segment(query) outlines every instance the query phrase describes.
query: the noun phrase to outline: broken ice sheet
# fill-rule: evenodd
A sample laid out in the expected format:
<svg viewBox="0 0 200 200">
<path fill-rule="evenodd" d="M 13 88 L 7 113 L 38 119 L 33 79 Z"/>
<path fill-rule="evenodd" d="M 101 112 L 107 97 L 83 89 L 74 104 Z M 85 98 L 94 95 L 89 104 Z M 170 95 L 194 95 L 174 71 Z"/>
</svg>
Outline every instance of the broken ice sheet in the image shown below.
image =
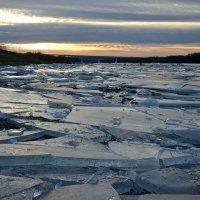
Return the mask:
<svg viewBox="0 0 200 200">
<path fill-rule="evenodd" d="M 158 128 L 165 128 L 165 124 L 161 120 L 154 118 L 150 121 L 146 118 L 146 114 L 138 111 L 134 109 L 123 107 L 105 107 L 101 106 L 97 107 L 89 107 L 83 106 L 85 107 L 79 107 L 78 106 L 79 110 L 78 112 L 75 108 L 71 112 L 66 119 L 66 122 L 80 123 L 82 124 L 97 125 L 95 126 L 102 125 L 112 127 L 116 120 L 120 128 L 127 130 L 133 130 L 136 132 L 138 132 L 153 133 L 153 129 Z"/>
<path fill-rule="evenodd" d="M 87 149 L 77 149 L 72 147 L 68 148 L 61 146 L 52 145 L 32 144 L 28 143 L 24 144 L 20 143 L 21 144 L 4 144 L 0 145 L 0 166 L 21 166 L 25 165 L 29 166 L 34 165 L 51 165 L 57 167 L 70 167 L 68 166 L 77 167 L 100 167 L 100 166 L 121 168 L 125 167 L 126 168 L 132 167 L 134 168 L 136 164 L 136 161 L 127 158 L 123 156 L 118 155 L 106 149 L 106 150 L 99 149 L 99 148 L 95 150 L 88 147 Z"/>
<path fill-rule="evenodd" d="M 42 180 L 51 183 L 56 187 L 51 196 L 59 198 L 62 192 L 66 196 L 70 194 L 75 195 L 78 189 L 80 198 L 95 193 L 93 199 L 102 199 L 104 194 L 111 200 L 115 199 L 115 195 L 109 196 L 110 192 L 116 194 L 121 194 L 134 198 L 137 194 L 139 199 L 156 199 L 163 198 L 180 200 L 181 196 L 158 196 L 160 192 L 171 194 L 177 189 L 181 190 L 183 185 L 188 187 L 184 190 L 187 195 L 191 192 L 189 183 L 193 179 L 193 186 L 198 184 L 199 170 L 199 118 L 200 70 L 199 65 L 151 64 L 78 64 L 70 65 L 62 64 L 22 66 L 18 67 L 8 66 L 0 68 L 0 80 L 1 84 L 0 93 L 0 116 L 4 119 L 0 119 L 0 158 L 0 172 L 6 176 L 32 177 L 34 181 Z M 176 172 L 180 175 L 187 173 L 189 179 L 181 179 L 183 183 L 179 184 L 179 177 L 175 180 Z M 166 171 L 166 178 L 159 177 L 165 173 L 159 170 L 167 170 L 172 166 L 178 167 L 173 173 Z M 135 179 L 148 172 L 147 178 L 137 184 Z M 42 189 L 38 188 L 30 193 L 37 198 L 41 193 Z M 23 192 L 17 198 L 29 198 L 28 194 Z M 79 185 L 93 177 L 90 185 Z M 178 184 L 174 187 L 170 187 L 171 181 Z M 9 126 L 5 123 L 6 119 L 10 122 Z M 23 132 L 19 131 L 22 128 L 26 128 Z M 157 176 L 161 181 L 156 181 Z M 190 169 L 190 163 L 194 168 Z M 156 193 L 154 197 L 150 193 Z M 111 184 L 116 190 L 114 192 Z M 101 192 L 94 193 L 96 190 Z"/>
<path fill-rule="evenodd" d="M 111 140 L 111 135 L 107 134 L 107 132 L 101 130 L 97 127 L 95 127 L 88 125 L 73 124 L 69 123 L 55 122 L 43 122 L 36 120 L 26 121 L 28 120 L 19 120 L 18 122 L 21 124 L 25 123 L 25 124 L 33 127 L 38 129 L 42 129 L 43 131 L 48 133 L 51 132 L 58 136 L 66 135 L 70 137 L 78 137 L 86 139 L 88 139 L 99 142 L 100 143 L 105 143 Z"/>
<path fill-rule="evenodd" d="M 121 200 L 198 200 L 200 199 L 200 195 L 168 195 L 164 194 L 166 195 L 153 194 L 150 194 L 146 195 L 142 195 L 138 196 L 134 195 L 124 195 L 120 196 Z"/>
<path fill-rule="evenodd" d="M 155 194 L 200 194 L 200 186 L 197 181 L 196 182 L 192 176 L 177 168 L 170 168 L 166 169 L 156 170 L 153 171 L 145 172 L 137 176 L 136 183 L 150 192 Z"/>
<path fill-rule="evenodd" d="M 44 199 L 49 200 L 64 200 L 68 199 L 73 200 L 81 200 L 83 199 L 92 200 L 96 199 L 101 200 L 106 200 L 104 199 L 111 200 L 120 200 L 120 198 L 117 193 L 112 187 L 111 185 L 107 184 L 96 184 L 92 185 L 82 184 L 84 185 L 69 186 L 60 188 L 55 190 L 51 193 Z"/>
<path fill-rule="evenodd" d="M 0 179 L 0 198 L 3 199 L 32 199 L 36 191 L 40 190 L 40 196 L 43 194 L 50 192 L 53 188 L 53 187 L 50 183 L 44 182 L 40 180 L 36 180 L 28 178 L 22 178 L 7 176 L 2 176 L 1 174 Z"/>
<path fill-rule="evenodd" d="M 28 93 L 23 90 L 12 89 L 6 88 L 0 88 L 0 96 L 4 97 L 0 99 L 0 102 L 16 103 L 25 104 L 39 104 L 44 105 L 46 104 L 46 100 L 41 97 L 40 95 L 33 93 Z"/>
<path fill-rule="evenodd" d="M 109 142 L 109 148 L 114 152 L 119 155 L 129 157 L 129 158 L 137 161 L 137 169 L 158 169 L 162 167 L 166 167 L 180 165 L 185 165 L 198 164 L 198 152 L 187 150 L 189 151 L 174 150 L 166 148 L 163 148 L 158 145 L 154 144 L 141 143 L 131 142 L 132 143 L 126 142 L 121 143 L 117 142 Z"/>
</svg>

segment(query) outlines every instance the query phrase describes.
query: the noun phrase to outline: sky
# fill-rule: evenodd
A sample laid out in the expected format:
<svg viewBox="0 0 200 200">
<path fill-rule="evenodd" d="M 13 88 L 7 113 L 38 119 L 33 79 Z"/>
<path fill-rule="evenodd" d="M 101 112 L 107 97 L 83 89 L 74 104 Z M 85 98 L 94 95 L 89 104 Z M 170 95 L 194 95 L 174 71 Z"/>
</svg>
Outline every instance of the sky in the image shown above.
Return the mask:
<svg viewBox="0 0 200 200">
<path fill-rule="evenodd" d="M 200 52 L 200 0 L 103 0 L 9 0 L 0 0 L 0 44 L 4 44 L 10 49 L 23 52 L 30 51 L 55 54 L 76 55 L 93 55 L 116 56 L 129 56 L 133 57 L 142 56 L 184 55 L 195 52 Z"/>
</svg>

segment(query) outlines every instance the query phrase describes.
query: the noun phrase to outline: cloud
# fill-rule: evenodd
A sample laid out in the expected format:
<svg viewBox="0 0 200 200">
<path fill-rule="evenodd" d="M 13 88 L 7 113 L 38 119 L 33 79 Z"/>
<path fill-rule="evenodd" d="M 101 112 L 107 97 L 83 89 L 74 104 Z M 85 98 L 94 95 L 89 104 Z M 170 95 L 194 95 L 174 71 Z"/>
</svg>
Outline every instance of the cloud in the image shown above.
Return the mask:
<svg viewBox="0 0 200 200">
<path fill-rule="evenodd" d="M 113 27 L 111 26 L 128 27 L 147 27 L 156 28 L 154 27 L 161 28 L 180 28 L 184 29 L 191 28 L 200 28 L 200 22 L 196 21 L 158 21 L 160 20 L 154 21 L 146 21 L 116 20 L 110 21 L 103 19 L 105 20 L 98 20 L 79 18 L 54 17 L 42 16 L 33 15 L 26 11 L 15 9 L 0 9 L 0 24 L 5 25 L 26 24 L 32 24 L 51 23 L 64 24 L 68 25 L 69 24 L 73 24 L 101 26 L 108 26 Z"/>
<path fill-rule="evenodd" d="M 167 1 L 159 0 L 151 0 L 153 1 L 145 0 L 122 0 L 103 0 L 99 1 L 95 0 L 58 0 L 34 0 L 36 1 L 28 0 L 17 0 L 7 1 L 1 0 L 0 3 L 1 8 L 10 8 L 27 10 L 28 12 L 42 16 L 61 17 L 84 18 L 95 19 L 116 20 L 120 19 L 127 20 L 147 20 L 148 16 L 151 19 L 157 17 L 157 20 L 162 19 L 167 20 L 171 19 L 175 20 L 179 20 L 183 18 L 182 20 L 186 20 L 188 16 L 189 20 L 200 20 L 200 3 L 198 0 L 186 1 L 182 0 L 178 1 L 174 0 L 165 0 Z"/>
<path fill-rule="evenodd" d="M 96 42 L 127 43 L 144 44 L 180 44 L 195 43 L 199 43 L 199 36 L 200 28 L 194 29 L 185 29 L 181 30 L 177 28 L 172 29 L 169 31 L 168 29 L 137 27 L 112 27 L 106 26 L 104 27 L 84 25 L 75 25 L 71 24 L 66 26 L 65 24 L 20 24 L 15 26 L 2 26 L 0 32 L 1 43 L 4 42 L 24 43 L 37 42 L 71 42 L 75 43 L 77 42 L 81 43 Z"/>
<path fill-rule="evenodd" d="M 0 43 L 63 43 L 79 43 L 88 44 L 95 43 L 99 45 L 102 43 L 113 44 L 120 43 L 128 45 L 176 45 L 174 44 L 186 45 L 190 44 L 195 45 L 199 45 L 200 22 L 200 0 L 165 0 L 167 1 L 159 0 L 122 0 L 100 0 L 58 0 L 14 0 L 10 1 L 0 0 Z"/>
</svg>

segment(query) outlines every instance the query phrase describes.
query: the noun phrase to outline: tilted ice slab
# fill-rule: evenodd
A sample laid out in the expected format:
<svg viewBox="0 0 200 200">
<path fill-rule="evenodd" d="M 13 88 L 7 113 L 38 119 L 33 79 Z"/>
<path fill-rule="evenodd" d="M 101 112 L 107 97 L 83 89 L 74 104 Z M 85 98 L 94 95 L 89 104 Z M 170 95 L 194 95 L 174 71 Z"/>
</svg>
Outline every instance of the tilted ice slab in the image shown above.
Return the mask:
<svg viewBox="0 0 200 200">
<path fill-rule="evenodd" d="M 1 82 L 4 83 L 10 83 L 8 82 L 12 83 L 19 82 L 19 81 L 23 83 L 30 82 L 35 79 L 37 79 L 37 76 L 35 75 L 30 75 L 18 76 L 10 75 L 8 76 L 1 76 L 0 79 L 0 84 Z"/>
<path fill-rule="evenodd" d="M 3 176 L 1 174 L 0 179 L 0 199 L 4 200 L 27 199 L 32 199 L 38 196 L 43 195 L 53 189 L 53 185 L 52 185 L 49 183 L 38 180 L 27 178 L 19 178 L 17 177 Z"/>
<path fill-rule="evenodd" d="M 200 108 L 200 101 L 194 101 L 196 100 L 191 101 L 175 100 L 162 99 L 146 98 L 137 98 L 137 97 L 133 99 L 140 105 L 149 107 L 153 106 L 163 108 Z M 155 103 L 152 102 L 155 101 Z"/>
<path fill-rule="evenodd" d="M 184 95 L 190 95 L 198 93 L 200 93 L 200 86 L 187 84 L 188 83 L 173 83 L 175 84 L 161 85 L 154 85 L 144 86 L 140 86 L 141 88 L 157 90 L 170 92 Z"/>
<path fill-rule="evenodd" d="M 74 107 L 74 108 L 64 121 L 77 124 L 85 124 L 99 126 L 103 126 L 113 128 L 118 128 L 131 131 L 139 134 L 143 133 L 152 134 L 167 135 L 170 137 L 176 134 L 176 132 L 180 137 L 182 133 L 185 138 L 187 133 L 189 134 L 191 131 L 197 133 L 196 136 L 198 139 L 198 132 L 200 128 L 199 121 L 199 116 L 195 114 L 190 113 L 179 110 L 166 109 L 154 108 L 143 108 L 137 107 L 133 108 L 121 107 L 90 107 L 85 106 L 81 107 Z M 195 134 L 188 136 L 192 139 L 194 139 Z"/>
<path fill-rule="evenodd" d="M 136 108 L 137 110 L 146 114 L 147 115 L 149 120 L 156 118 L 164 122 L 165 124 L 165 129 L 161 128 L 161 129 L 158 128 L 153 131 L 160 136 L 164 136 L 172 138 L 176 138 L 178 141 L 191 143 L 192 144 L 199 144 L 200 142 L 200 130 L 199 115 L 191 112 L 189 110 L 175 109 L 164 109 L 156 107 L 149 108 L 137 107 Z"/>
<path fill-rule="evenodd" d="M 57 148 L 62 147 L 67 149 L 71 149 L 77 151 L 97 151 L 97 150 L 101 152 L 109 152 L 106 146 L 97 142 L 91 140 L 85 139 L 81 137 L 67 135 L 60 137 L 51 139 L 38 141 L 24 142 L 23 143 L 23 144 L 32 145 L 46 145 L 50 147 L 51 145 L 53 148 Z"/>
<path fill-rule="evenodd" d="M 188 127 L 198 127 L 199 117 L 200 116 L 195 113 L 190 112 L 190 110 L 181 109 L 177 109 L 169 108 L 167 109 L 155 107 L 148 108 L 144 107 L 139 107 L 135 106 L 137 107 L 133 107 L 140 112 L 146 113 L 149 117 L 156 118 L 157 118 L 165 122 L 166 123 L 171 120 L 176 120 L 178 123 L 178 120 L 181 124 L 181 121 L 186 122 L 186 121 L 189 122 L 185 124 L 187 128 L 187 125 L 191 125 Z"/>
<path fill-rule="evenodd" d="M 69 94 L 87 94 L 98 95 L 102 95 L 103 93 L 101 91 L 97 90 L 84 90 L 80 89 L 66 88 L 59 87 L 57 88 L 42 88 L 38 89 L 38 91 L 45 92 L 55 92 Z"/>
<path fill-rule="evenodd" d="M 181 164 L 182 165 L 197 164 L 199 161 L 199 151 L 195 150 L 185 151 L 174 150 L 162 148 L 156 145 L 137 143 L 130 144 L 113 142 L 109 143 L 109 150 L 104 145 L 80 138 L 81 137 L 71 137 L 65 136 L 60 138 L 52 139 L 48 141 L 40 141 L 12 144 L 4 144 L 0 145 L 0 166 L 46 165 L 60 166 L 71 167 L 69 166 L 78 167 L 98 167 L 102 166 L 107 167 L 132 168 L 140 170 L 155 169 L 162 167 L 172 166 Z"/>
<path fill-rule="evenodd" d="M 72 111 L 68 116 L 66 120 L 67 122 L 84 124 L 95 125 L 97 126 L 102 125 L 110 127 L 116 126 L 119 128 L 127 130 L 134 130 L 132 131 L 143 133 L 143 132 L 148 133 L 153 133 L 155 128 L 160 128 L 164 129 L 165 127 L 165 123 L 158 119 L 154 118 L 151 120 L 149 120 L 147 115 L 134 109 L 123 107 L 75 107 Z M 121 123 L 117 124 L 115 124 L 116 119 L 120 119 Z"/>
<path fill-rule="evenodd" d="M 27 93 L 23 90 L 12 89 L 6 88 L 0 88 L 0 95 L 1 97 L 0 102 L 16 103 L 25 104 L 40 104 L 45 105 L 47 103 L 46 100 L 39 95 L 38 94 L 29 92 Z"/>
<path fill-rule="evenodd" d="M 42 138 L 46 136 L 51 137 L 57 137 L 64 136 L 65 134 L 60 132 L 56 132 L 44 130 L 32 130 L 15 129 L 11 130 L 8 130 L 0 131 L 0 144 L 11 143 L 22 142 L 26 141 L 35 140 Z M 11 131 L 15 132 L 19 132 L 21 134 L 10 134 Z"/>
<path fill-rule="evenodd" d="M 125 87 L 131 88 L 135 88 L 155 90 L 168 92 L 185 95 L 191 95 L 196 93 L 200 93 L 200 86 L 199 82 L 192 82 L 188 81 L 188 82 L 171 78 L 172 79 L 168 79 L 165 77 L 154 77 L 154 75 L 149 76 L 151 77 L 143 78 L 136 78 L 132 79 L 124 78 L 116 78 L 112 79 L 107 82 L 109 84 L 109 81 L 113 81 L 115 80 L 118 84 L 122 84 Z M 111 85 L 112 83 L 112 82 L 110 83 Z"/>
<path fill-rule="evenodd" d="M 71 186 L 63 187 L 56 189 L 44 198 L 44 200 L 120 200 L 120 198 L 117 193 L 112 187 L 111 185 L 107 184 L 102 184 L 98 183 L 100 184 L 87 184 Z"/>
<path fill-rule="evenodd" d="M 165 148 L 160 147 L 159 145 L 146 143 L 142 143 L 130 142 L 132 143 L 125 142 L 121 143 L 117 142 L 109 142 L 109 148 L 114 152 L 119 155 L 128 157 L 129 158 L 135 160 L 137 160 L 137 168 L 140 169 L 151 168 L 155 168 L 166 167 L 176 165 L 187 165 L 194 164 L 198 163 L 198 152 L 188 151 L 182 151 Z"/>
<path fill-rule="evenodd" d="M 97 95 L 88 96 L 84 97 L 76 96 L 75 97 L 67 95 L 61 95 L 63 96 L 56 94 L 51 95 L 54 96 L 54 99 L 49 99 L 48 102 L 48 106 L 54 108 L 70 108 L 70 109 L 74 106 L 92 106 L 99 105 L 110 106 L 110 103 L 104 100 L 101 96 Z M 56 97 L 58 98 L 55 98 Z"/>
<path fill-rule="evenodd" d="M 177 168 L 165 168 L 167 169 L 155 170 L 143 173 L 138 175 L 136 179 L 136 183 L 144 189 L 152 193 L 161 194 L 200 194 L 200 186 L 193 176 L 192 176 L 181 170 Z"/>
<path fill-rule="evenodd" d="M 32 165 L 49 165 L 60 166 L 87 167 L 89 166 L 94 167 L 98 167 L 102 166 L 109 167 L 135 167 L 135 161 L 125 158 L 127 157 L 120 156 L 112 152 L 99 150 L 94 151 L 94 148 L 90 149 L 89 144 L 87 150 L 77 150 L 74 148 L 59 147 L 55 145 L 56 146 L 40 145 L 24 144 L 13 144 L 12 145 L 8 144 L 7 145 L 3 144 L 0 147 L 0 166 L 16 166 L 27 165 L 25 166 Z"/>
<path fill-rule="evenodd" d="M 13 119 L 18 122 L 17 123 L 22 125 L 25 124 L 29 126 L 40 130 L 45 133 L 50 134 L 53 136 L 57 137 L 59 136 L 66 135 L 70 137 L 75 136 L 73 137 L 78 137 L 88 139 L 95 141 L 102 142 L 106 142 L 110 140 L 111 139 L 111 135 L 107 134 L 107 133 L 89 125 L 79 125 L 71 123 L 49 122 L 43 122 L 36 120 L 31 120 L 17 119 Z"/>
<path fill-rule="evenodd" d="M 200 195 L 160 195 L 153 194 L 149 195 L 144 195 L 138 196 L 126 195 L 120 196 L 121 200 L 198 200 L 200 199 Z"/>
</svg>

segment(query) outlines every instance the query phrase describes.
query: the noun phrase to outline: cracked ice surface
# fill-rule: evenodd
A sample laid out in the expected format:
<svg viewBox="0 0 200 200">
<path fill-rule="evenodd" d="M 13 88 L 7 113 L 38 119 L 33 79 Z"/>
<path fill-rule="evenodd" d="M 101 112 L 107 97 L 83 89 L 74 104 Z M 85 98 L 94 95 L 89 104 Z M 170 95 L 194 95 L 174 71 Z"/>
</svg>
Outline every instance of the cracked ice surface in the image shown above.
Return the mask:
<svg viewBox="0 0 200 200">
<path fill-rule="evenodd" d="M 79 64 L 72 65 L 57 64 L 52 65 L 6 66 L 0 68 L 0 178 L 1 184 L 0 189 L 1 199 L 113 199 L 193 199 L 199 199 L 200 191 L 200 65 L 184 64 Z"/>
</svg>

